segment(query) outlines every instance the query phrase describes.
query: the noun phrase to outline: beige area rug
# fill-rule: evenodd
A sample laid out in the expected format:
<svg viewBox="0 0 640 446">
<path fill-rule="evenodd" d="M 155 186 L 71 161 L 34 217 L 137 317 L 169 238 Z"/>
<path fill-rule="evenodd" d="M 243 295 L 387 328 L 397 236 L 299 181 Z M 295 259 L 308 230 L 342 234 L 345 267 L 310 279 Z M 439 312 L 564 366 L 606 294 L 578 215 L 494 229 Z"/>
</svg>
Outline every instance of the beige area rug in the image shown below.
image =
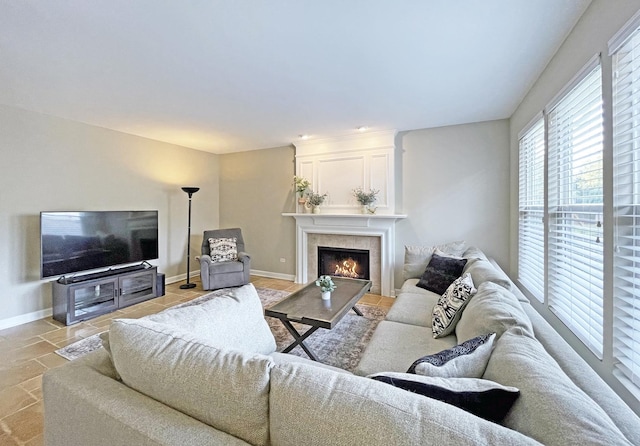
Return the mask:
<svg viewBox="0 0 640 446">
<path fill-rule="evenodd" d="M 304 342 L 316 355 L 320 362 L 352 371 L 354 370 L 377 325 L 386 315 L 386 309 L 372 306 L 360 305 L 359 310 L 364 314 L 363 318 L 352 312 L 348 313 L 337 326 L 331 330 L 319 329 Z M 77 359 L 101 347 L 101 342 L 98 333 L 69 345 L 56 351 L 57 354 L 69 360 Z M 278 318 L 265 317 L 276 340 L 277 350 L 281 351 L 293 342 L 293 338 Z M 256 288 L 264 308 L 268 308 L 286 297 L 290 293 L 283 291 L 264 288 Z M 225 289 L 217 290 L 188 302 L 175 306 L 180 307 L 200 304 L 225 293 Z M 298 346 L 289 353 L 303 357 L 307 357 L 306 353 Z M 299 332 L 304 333 L 309 326 L 293 323 Z"/>
</svg>

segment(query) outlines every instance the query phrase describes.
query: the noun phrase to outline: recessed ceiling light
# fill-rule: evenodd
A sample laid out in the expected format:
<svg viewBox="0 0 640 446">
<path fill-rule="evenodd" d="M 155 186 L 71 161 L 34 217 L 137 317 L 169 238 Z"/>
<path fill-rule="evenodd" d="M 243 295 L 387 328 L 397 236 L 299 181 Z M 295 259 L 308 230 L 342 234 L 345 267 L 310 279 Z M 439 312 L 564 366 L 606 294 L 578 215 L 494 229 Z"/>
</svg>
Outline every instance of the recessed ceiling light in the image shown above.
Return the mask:
<svg viewBox="0 0 640 446">
<path fill-rule="evenodd" d="M 361 126 L 357 127 L 357 129 L 359 132 L 364 132 L 369 129 L 368 128 L 367 126 Z"/>
<path fill-rule="evenodd" d="M 298 137 L 302 140 L 308 140 L 310 136 L 311 135 L 305 134 L 298 135 L 300 136 Z"/>
</svg>

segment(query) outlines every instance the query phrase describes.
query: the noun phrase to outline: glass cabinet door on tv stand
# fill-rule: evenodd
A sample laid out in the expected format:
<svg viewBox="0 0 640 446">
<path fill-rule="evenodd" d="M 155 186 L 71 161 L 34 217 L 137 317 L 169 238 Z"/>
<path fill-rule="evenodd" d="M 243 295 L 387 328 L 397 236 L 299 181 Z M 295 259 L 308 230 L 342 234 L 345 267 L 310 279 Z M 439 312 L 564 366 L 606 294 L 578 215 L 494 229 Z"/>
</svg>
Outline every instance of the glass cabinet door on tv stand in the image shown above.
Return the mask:
<svg viewBox="0 0 640 446">
<path fill-rule="evenodd" d="M 156 289 L 157 267 L 150 267 L 139 271 L 109 275 L 105 277 L 86 280 L 68 284 L 57 282 L 53 282 L 53 318 L 67 325 L 90 319 L 136 303 L 156 297 Z"/>
<path fill-rule="evenodd" d="M 121 308 L 141 302 L 149 299 L 149 296 L 154 297 L 156 296 L 156 274 L 151 274 L 147 271 L 142 272 L 129 274 L 120 277 L 119 280 L 120 293 L 119 300 L 119 308 Z"/>
<path fill-rule="evenodd" d="M 118 279 L 109 278 L 96 281 L 85 285 L 79 284 L 70 287 L 68 292 L 69 302 L 67 312 L 68 324 L 83 320 L 118 309 Z"/>
</svg>

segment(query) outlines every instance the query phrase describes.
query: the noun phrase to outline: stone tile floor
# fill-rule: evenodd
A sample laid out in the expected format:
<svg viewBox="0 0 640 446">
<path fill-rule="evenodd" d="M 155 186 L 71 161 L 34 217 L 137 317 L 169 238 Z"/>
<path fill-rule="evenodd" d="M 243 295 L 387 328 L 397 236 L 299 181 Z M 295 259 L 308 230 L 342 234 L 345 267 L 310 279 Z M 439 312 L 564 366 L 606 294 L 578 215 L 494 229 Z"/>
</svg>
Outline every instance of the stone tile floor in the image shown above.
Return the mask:
<svg viewBox="0 0 640 446">
<path fill-rule="evenodd" d="M 43 445 L 43 431 L 42 374 L 47 370 L 64 364 L 67 360 L 55 354 L 55 350 L 81 339 L 103 331 L 108 327 L 112 319 L 121 317 L 136 318 L 155 313 L 179 303 L 188 301 L 207 293 L 201 289 L 199 281 L 195 280 L 197 287 L 186 291 L 179 288 L 180 283 L 166 285 L 166 295 L 71 326 L 67 326 L 54 320 L 50 317 L 0 331 L 0 446 L 21 445 Z M 254 276 L 250 281 L 257 287 L 276 289 L 293 292 L 303 286 L 286 280 L 265 278 Z M 367 294 L 360 300 L 360 304 L 390 307 L 393 303 L 393 298 Z"/>
</svg>

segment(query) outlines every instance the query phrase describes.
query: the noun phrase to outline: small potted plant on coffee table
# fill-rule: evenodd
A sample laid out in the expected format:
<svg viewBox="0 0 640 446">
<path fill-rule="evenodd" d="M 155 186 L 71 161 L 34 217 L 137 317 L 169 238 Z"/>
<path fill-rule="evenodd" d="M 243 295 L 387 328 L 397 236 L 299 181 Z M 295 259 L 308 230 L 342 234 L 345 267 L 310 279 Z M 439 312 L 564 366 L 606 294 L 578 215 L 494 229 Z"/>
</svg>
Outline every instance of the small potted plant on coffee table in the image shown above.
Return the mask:
<svg viewBox="0 0 640 446">
<path fill-rule="evenodd" d="M 331 292 L 337 288 L 331 277 L 327 275 L 322 275 L 315 282 L 316 286 L 320 287 L 322 294 L 322 300 L 328 300 L 331 296 Z"/>
</svg>

